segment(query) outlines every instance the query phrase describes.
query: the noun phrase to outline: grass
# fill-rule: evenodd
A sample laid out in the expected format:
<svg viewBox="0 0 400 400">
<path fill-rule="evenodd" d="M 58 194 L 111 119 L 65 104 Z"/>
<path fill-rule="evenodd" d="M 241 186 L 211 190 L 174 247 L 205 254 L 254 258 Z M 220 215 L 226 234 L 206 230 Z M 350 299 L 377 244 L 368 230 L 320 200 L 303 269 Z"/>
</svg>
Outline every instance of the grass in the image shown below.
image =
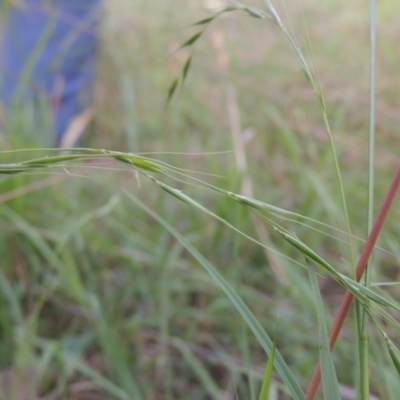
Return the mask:
<svg viewBox="0 0 400 400">
<path fill-rule="evenodd" d="M 304 391 L 319 359 L 319 333 L 323 337 L 322 309 L 330 326 L 345 290 L 319 268 L 311 286 L 303 254 L 267 225 L 272 217 L 285 235 L 293 234 L 341 274 L 352 276 L 335 163 L 317 103 L 288 42 L 274 25 L 235 12 L 214 21 L 197 44 L 178 102 L 174 97 L 167 113 L 164 108 L 168 89 L 190 54 L 189 48 L 167 57 L 198 31 L 187 25 L 210 15 L 190 1 L 177 10 L 167 1 L 127 3 L 121 0 L 108 5 L 96 98 L 96 116 L 85 146 L 127 152 L 158 152 L 147 156 L 185 170 L 205 173 L 190 175 L 218 188 L 248 196 L 243 198 L 209 190 L 199 183 L 187 184 L 154 172 L 152 161 L 135 165 L 158 180 L 160 184 L 134 172 L 118 153 L 100 154 L 48 166 L 29 173 L 0 176 L 1 259 L 0 292 L 0 399 L 209 399 L 257 399 L 268 360 L 259 341 L 265 334 L 273 339 L 279 317 L 275 361 L 280 353 Z M 298 6 L 274 4 L 290 32 L 307 48 L 302 12 L 313 49 L 306 55 L 322 89 L 340 167 L 356 255 L 362 251 L 367 226 L 368 112 L 368 11 L 365 5 L 327 2 L 322 5 L 310 0 Z M 380 206 L 396 167 L 396 69 L 392 67 L 396 50 L 390 34 L 394 28 L 389 2 L 377 10 L 379 55 L 377 67 L 375 205 Z M 371 393 L 381 399 L 397 399 L 398 377 L 391 358 L 397 359 L 398 329 L 390 324 L 377 325 L 392 339 L 388 352 L 385 339 L 371 322 L 369 334 L 369 363 Z M 397 306 L 396 286 L 375 287 L 374 282 L 398 282 L 398 207 L 393 207 L 379 241 L 371 271 L 371 288 Z M 357 335 L 352 314 L 332 355 L 343 399 L 356 398 L 358 376 L 355 345 Z M 0 138 L 3 150 L 23 149 L 37 144 L 28 136 L 32 120 L 20 111 L 8 135 Z M 252 213 L 248 197 L 308 217 L 327 226 L 290 214 Z M 1 164 L 19 163 L 53 154 L 46 152 L 1 154 Z M 258 341 L 240 315 L 240 301 L 245 302 L 262 329 Z M 274 373 L 269 390 L 271 399 L 291 398 L 280 376 Z M 236 125 L 244 133 L 244 167 L 238 164 L 238 148 L 233 131 Z M 239 299 L 231 303 L 208 273 L 217 270 L 219 284 Z M 207 208 L 208 214 L 179 200 L 184 195 Z M 157 223 L 136 204 L 144 203 L 164 225 Z M 268 246 L 268 250 L 242 236 L 241 231 Z M 240 231 L 235 231 L 217 219 L 224 219 Z M 43 165 L 43 160 L 27 166 Z M 192 259 L 193 249 L 200 258 Z M 251 183 L 252 197 L 246 191 Z M 318 297 L 317 277 L 322 300 Z M 210 269 L 203 270 L 200 260 Z"/>
</svg>

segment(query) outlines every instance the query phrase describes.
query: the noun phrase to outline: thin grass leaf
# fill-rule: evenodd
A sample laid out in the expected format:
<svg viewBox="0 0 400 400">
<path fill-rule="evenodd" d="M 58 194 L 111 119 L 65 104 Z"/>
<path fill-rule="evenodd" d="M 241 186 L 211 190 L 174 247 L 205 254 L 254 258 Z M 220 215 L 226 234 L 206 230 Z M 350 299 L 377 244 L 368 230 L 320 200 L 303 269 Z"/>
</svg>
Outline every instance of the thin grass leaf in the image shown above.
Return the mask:
<svg viewBox="0 0 400 400">
<path fill-rule="evenodd" d="M 142 400 L 143 398 L 139 385 L 136 380 L 128 355 L 126 344 L 120 341 L 116 331 L 104 312 L 100 301 L 92 294 L 90 300 L 93 315 L 96 315 L 96 326 L 100 343 L 104 351 L 108 361 L 118 380 L 120 385 L 129 395 L 129 399 Z"/>
<path fill-rule="evenodd" d="M 43 166 L 51 164 L 56 164 L 62 162 L 82 159 L 82 155 L 78 154 L 74 154 L 72 155 L 65 155 L 59 156 L 47 157 L 36 159 L 21 162 L 21 165 L 36 166 L 36 165 L 41 166 Z"/>
<path fill-rule="evenodd" d="M 196 208 L 211 216 L 228 227 L 252 242 L 257 244 L 264 248 L 268 249 L 268 250 L 278 254 L 282 257 L 286 258 L 292 262 L 300 266 L 304 267 L 304 265 L 293 259 L 279 252 L 273 248 L 268 246 L 252 237 L 243 232 L 216 214 L 210 211 L 210 210 L 183 193 L 182 191 L 171 187 L 167 185 L 144 173 L 143 174 L 154 182 L 167 192 L 183 202 Z"/>
<path fill-rule="evenodd" d="M 267 5 L 268 9 L 271 14 L 271 17 L 278 26 L 282 28 L 283 26 L 282 22 L 275 8 L 270 0 L 265 0 L 265 4 Z"/>
<path fill-rule="evenodd" d="M 322 267 L 333 276 L 338 277 L 338 272 L 328 263 L 321 257 L 311 249 L 298 239 L 275 227 L 273 228 L 283 236 L 285 240 L 286 240 L 295 247 L 303 253 L 304 255 L 312 260 Z"/>
<path fill-rule="evenodd" d="M 196 202 L 189 197 L 184 194 L 181 190 L 173 188 L 168 185 L 164 184 L 163 182 L 152 179 L 155 183 L 156 183 L 165 191 L 176 198 L 185 203 L 189 205 L 197 205 Z"/>
<path fill-rule="evenodd" d="M 238 334 L 238 343 L 241 353 L 241 357 L 244 363 L 244 369 L 247 373 L 248 387 L 249 395 L 249 400 L 256 400 L 256 387 L 254 377 L 251 372 L 253 365 L 251 345 L 249 338 L 249 330 L 247 325 L 243 319 L 240 324 L 240 328 Z M 235 331 L 237 325 L 235 320 L 233 320 L 231 325 Z M 241 287 L 241 294 L 244 299 L 245 294 L 243 289 Z M 234 372 L 231 368 L 230 372 L 232 376 Z M 236 282 L 238 282 L 238 277 L 235 276 Z M 248 299 L 247 301 L 251 303 L 252 300 Z M 236 283 L 236 287 L 239 285 Z M 235 258 L 239 256 L 235 256 Z M 256 302 L 259 300 L 255 300 Z"/>
<path fill-rule="evenodd" d="M 318 230 L 310 225 L 302 223 L 294 219 L 290 219 L 283 216 L 290 216 L 312 222 L 313 223 L 330 229 L 342 235 L 349 236 L 348 232 L 341 229 L 320 221 L 295 212 L 278 207 L 250 197 L 238 194 L 225 190 L 183 173 L 181 173 L 186 171 L 172 166 L 168 166 L 168 169 L 203 186 L 211 190 L 228 197 L 241 204 L 258 211 L 265 211 L 271 213 L 280 217 L 287 221 L 302 225 L 315 230 L 334 239 L 347 244 L 348 242 L 331 235 L 324 231 Z M 356 239 L 365 243 L 366 240 L 351 234 L 351 238 Z M 390 252 L 380 247 L 375 247 L 378 249 L 392 255 Z M 263 218 L 262 213 L 259 217 Z M 185 180 L 181 182 L 187 183 Z M 178 178 L 174 177 L 174 178 L 179 180 Z"/>
<path fill-rule="evenodd" d="M 259 9 L 252 7 L 244 7 L 243 10 L 250 16 L 259 19 L 266 19 L 264 18 L 268 15 L 265 12 Z"/>
<path fill-rule="evenodd" d="M 40 168 L 43 166 L 26 166 L 19 164 L 15 163 L 13 164 L 1 164 L 0 167 L 0 174 L 15 174 L 30 171 L 34 168 Z"/>
<path fill-rule="evenodd" d="M 138 156 L 129 154 L 124 154 L 120 155 L 113 155 L 113 158 L 119 161 L 138 168 L 144 170 L 157 173 L 161 173 L 161 167 L 154 161 L 150 160 L 150 159 Z"/>
<path fill-rule="evenodd" d="M 383 333 L 385 341 L 386 342 L 389 353 L 389 354 L 396 369 L 399 375 L 400 375 L 400 360 L 399 351 L 395 346 L 391 340 L 389 338 L 386 333 Z"/>
<path fill-rule="evenodd" d="M 228 6 L 226 7 L 221 11 L 217 14 L 221 14 L 223 13 L 235 11 L 239 9 L 239 7 L 235 6 Z"/>
<path fill-rule="evenodd" d="M 182 88 L 183 86 L 191 64 L 192 58 L 192 54 L 187 60 L 183 68 L 182 75 Z"/>
<path fill-rule="evenodd" d="M 392 327 L 398 329 L 400 329 L 400 322 L 394 317 L 385 310 L 380 308 L 381 309 L 377 310 L 372 306 L 368 309 L 369 313 L 371 319 L 372 317 L 376 326 L 378 326 L 379 325 L 377 320 L 373 313 L 377 314 L 379 317 L 381 319 L 386 323 Z"/>
<path fill-rule="evenodd" d="M 302 216 L 296 213 L 263 202 L 249 197 L 222 190 L 223 193 L 234 200 L 239 203 L 247 206 L 256 210 L 263 210 L 275 213 L 286 215 L 297 216 Z"/>
<path fill-rule="evenodd" d="M 24 161 L 20 163 L 6 164 L 0 164 L 0 174 L 27 172 L 36 168 L 42 168 L 56 166 L 64 162 L 83 160 L 92 160 L 99 157 L 110 157 L 118 161 L 144 170 L 158 173 L 162 173 L 162 165 L 165 165 L 166 170 L 177 171 L 178 173 L 179 169 L 173 167 L 169 167 L 167 164 L 138 155 L 130 153 L 123 153 L 114 151 L 100 150 L 91 149 L 90 154 L 77 154 L 58 156 L 46 157 Z M 89 149 L 77 149 L 77 151 L 86 151 Z"/>
<path fill-rule="evenodd" d="M 275 227 L 274 229 L 278 232 L 290 243 L 299 250 L 307 257 L 319 265 L 343 286 L 348 290 L 359 300 L 365 305 L 369 305 L 367 299 L 379 304 L 392 308 L 400 312 L 400 307 L 381 296 L 375 292 L 356 281 L 338 272 L 328 263 L 321 257 L 297 238 L 282 231 Z"/>
<path fill-rule="evenodd" d="M 185 42 L 179 47 L 177 51 L 181 50 L 182 48 L 191 46 L 192 45 L 200 38 L 204 31 L 205 30 L 200 30 L 202 31 L 198 32 L 192 36 Z"/>
<path fill-rule="evenodd" d="M 390 286 L 400 286 L 400 282 L 375 282 L 371 284 L 371 287 L 375 287 Z"/>
<path fill-rule="evenodd" d="M 308 270 L 312 288 L 314 294 L 318 320 L 319 330 L 320 354 L 320 358 L 322 377 L 323 391 L 325 400 L 341 400 L 339 389 L 339 386 L 330 348 L 329 342 L 329 338 L 326 319 L 325 318 L 325 312 L 316 274 L 314 266 L 310 261 Z"/>
<path fill-rule="evenodd" d="M 302 69 L 318 101 L 320 109 L 329 140 L 331 151 L 333 156 L 335 169 L 338 185 L 340 192 L 344 218 L 349 241 L 350 257 L 351 264 L 354 274 L 356 268 L 355 253 L 352 238 L 350 222 L 343 182 L 335 145 L 327 113 L 326 106 L 321 88 L 315 80 L 302 51 L 295 39 L 284 26 L 275 8 L 270 0 L 265 0 L 267 6 L 271 14 L 274 21 L 279 27 L 285 35 L 293 47 L 298 57 Z"/>
<path fill-rule="evenodd" d="M 261 388 L 259 398 L 259 400 L 268 400 L 269 393 L 270 389 L 270 385 L 272 380 L 273 367 L 274 363 L 276 347 L 276 345 L 277 329 L 276 331 L 273 344 L 269 358 L 265 369 Z"/>
<path fill-rule="evenodd" d="M 247 7 L 243 6 L 228 6 L 226 7 L 222 10 L 216 13 L 212 16 L 201 20 L 192 24 L 192 27 L 196 26 L 207 25 L 222 14 L 234 11 L 240 10 Z M 256 9 L 257 13 L 263 12 L 260 10 Z"/>
<path fill-rule="evenodd" d="M 179 78 L 180 77 L 176 78 L 175 79 L 172 83 L 168 91 L 166 103 L 168 106 L 172 98 L 176 91 L 179 82 Z"/>
<path fill-rule="evenodd" d="M 183 236 L 159 215 L 146 206 L 131 194 L 126 193 L 129 198 L 137 205 L 159 222 L 165 228 L 181 243 L 204 268 L 212 277 L 217 284 L 226 294 L 258 340 L 260 344 L 268 355 L 270 355 L 273 347 L 273 342 L 248 307 L 232 288 L 219 273 L 216 268 L 211 265 Z M 304 393 L 278 350 L 276 350 L 275 359 L 275 367 L 288 389 L 294 400 L 302 400 L 304 397 Z"/>
<path fill-rule="evenodd" d="M 85 297 L 86 293 L 85 286 L 81 276 L 81 272 L 79 268 L 79 261 L 75 259 L 74 253 L 69 250 L 71 249 L 65 249 L 59 256 L 63 263 L 63 268 L 60 269 L 59 279 L 62 283 L 63 288 L 67 297 L 79 303 L 83 308 L 86 304 L 86 300 Z"/>
<path fill-rule="evenodd" d="M 195 26 L 206 25 L 213 21 L 216 17 L 217 18 L 220 13 L 218 13 L 212 16 L 201 20 L 196 22 L 191 25 L 193 27 Z"/>
<path fill-rule="evenodd" d="M 374 194 L 375 180 L 374 176 L 375 158 L 375 106 L 376 84 L 376 4 L 375 0 L 370 0 L 370 107 L 369 114 L 370 116 L 368 170 L 368 197 L 367 238 L 372 229 L 374 221 Z M 360 352 L 361 358 L 361 398 L 365 400 L 369 398 L 370 387 L 369 386 L 369 335 L 368 314 L 364 311 L 361 316 L 362 323 L 360 327 L 362 333 L 359 335 L 365 339 L 360 343 L 362 347 Z M 364 277 L 365 286 L 368 288 L 371 282 L 371 267 L 366 269 Z M 372 263 L 370 259 L 370 267 Z"/>
<path fill-rule="evenodd" d="M 400 307 L 398 306 L 394 303 L 386 299 L 382 296 L 360 283 L 343 275 L 342 276 L 343 278 L 348 284 L 361 293 L 370 300 L 378 304 L 389 307 L 397 311 L 400 311 Z"/>
</svg>

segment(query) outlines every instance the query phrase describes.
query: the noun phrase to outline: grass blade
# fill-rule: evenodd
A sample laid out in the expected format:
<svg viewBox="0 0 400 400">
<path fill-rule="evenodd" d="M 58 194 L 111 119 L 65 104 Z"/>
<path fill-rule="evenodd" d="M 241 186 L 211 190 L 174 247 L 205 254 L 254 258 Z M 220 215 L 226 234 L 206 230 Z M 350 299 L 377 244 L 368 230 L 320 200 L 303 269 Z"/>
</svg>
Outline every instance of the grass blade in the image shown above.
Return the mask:
<svg viewBox="0 0 400 400">
<path fill-rule="evenodd" d="M 392 180 L 392 182 L 386 194 L 369 236 L 361 254 L 356 269 L 356 278 L 359 282 L 364 271 L 376 242 L 398 190 L 400 186 L 400 164 L 399 164 Z M 334 346 L 350 307 L 353 297 L 351 293 L 347 292 L 344 297 L 341 305 L 333 325 L 330 336 L 330 345 L 332 349 Z M 306 393 L 305 400 L 312 400 L 318 387 L 320 380 L 320 366 L 317 365 Z"/>
<path fill-rule="evenodd" d="M 121 341 L 111 322 L 103 311 L 101 301 L 93 295 L 90 300 L 93 314 L 97 316 L 96 326 L 98 331 L 99 341 L 103 348 L 108 360 L 111 369 L 116 376 L 122 389 L 129 394 L 129 398 L 137 400 L 142 400 L 143 398 L 138 382 L 136 382 L 129 357 L 128 358 L 129 353 L 127 350 L 126 344 Z"/>
<path fill-rule="evenodd" d="M 187 60 L 183 68 L 182 75 L 182 87 L 185 81 L 191 64 L 192 58 L 192 56 L 190 56 Z"/>
<path fill-rule="evenodd" d="M 273 368 L 275 356 L 276 346 L 276 332 L 275 335 L 273 345 L 265 370 L 261 388 L 259 398 L 259 400 L 268 400 L 270 385 L 272 378 Z"/>
<path fill-rule="evenodd" d="M 384 332 L 384 338 L 388 348 L 389 354 L 398 373 L 400 376 L 400 359 L 399 352 L 392 342 Z"/>
<path fill-rule="evenodd" d="M 328 331 L 325 316 L 325 312 L 316 274 L 314 265 L 310 262 L 308 269 L 312 288 L 314 294 L 318 320 L 319 329 L 320 353 L 320 358 L 322 377 L 322 381 L 324 397 L 325 400 L 340 400 L 339 386 L 330 350 Z"/>
<path fill-rule="evenodd" d="M 368 184 L 368 201 L 367 236 L 370 234 L 374 220 L 374 188 L 375 184 L 374 179 L 375 155 L 374 153 L 375 141 L 375 102 L 376 48 L 376 7 L 375 0 L 370 0 L 370 122 L 369 139 Z M 361 332 L 360 337 L 362 337 L 360 354 L 361 370 L 360 378 L 361 384 L 361 398 L 364 400 L 369 400 L 369 337 L 368 314 L 364 310 L 361 316 L 361 322 L 360 326 Z M 371 268 L 367 267 L 364 280 L 365 286 L 369 288 L 371 281 Z"/>
<path fill-rule="evenodd" d="M 179 47 L 178 51 L 185 47 L 191 46 L 192 45 L 200 38 L 204 31 L 202 30 L 199 32 L 198 32 L 192 36 L 185 42 Z"/>
<path fill-rule="evenodd" d="M 272 353 L 273 343 L 270 338 L 254 315 L 243 301 L 214 267 L 176 230 L 166 221 L 131 194 L 127 193 L 128 197 L 139 207 L 154 218 L 170 232 L 206 270 L 225 293 L 246 322 L 251 330 L 258 340 L 260 344 L 268 355 Z M 294 400 L 303 400 L 304 394 L 291 371 L 278 350 L 276 350 L 274 365 L 279 374 L 287 387 Z"/>
<path fill-rule="evenodd" d="M 168 91 L 166 103 L 168 105 L 170 102 L 173 96 L 174 95 L 178 85 L 179 79 L 180 78 L 176 78 L 172 83 Z"/>
<path fill-rule="evenodd" d="M 310 248 L 297 238 L 284 232 L 277 228 L 275 228 L 286 240 L 304 254 L 307 258 L 311 260 L 321 267 L 333 277 L 336 281 L 353 294 L 364 306 L 368 306 L 368 300 L 371 300 L 376 303 L 382 305 L 392 308 L 398 311 L 400 311 L 399 307 L 365 286 L 354 280 L 338 272 L 327 262 Z"/>
</svg>

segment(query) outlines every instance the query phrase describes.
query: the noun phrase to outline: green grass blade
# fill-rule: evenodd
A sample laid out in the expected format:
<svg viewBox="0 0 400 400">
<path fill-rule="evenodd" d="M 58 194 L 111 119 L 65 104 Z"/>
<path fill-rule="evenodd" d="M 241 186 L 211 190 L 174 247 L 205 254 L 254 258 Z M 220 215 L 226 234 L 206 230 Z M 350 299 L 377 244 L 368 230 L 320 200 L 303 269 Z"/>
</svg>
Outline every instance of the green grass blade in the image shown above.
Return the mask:
<svg viewBox="0 0 400 400">
<path fill-rule="evenodd" d="M 189 71 L 192 59 L 193 56 L 191 55 L 187 60 L 183 68 L 182 73 L 182 86 L 183 86 L 187 76 L 188 72 Z"/>
<path fill-rule="evenodd" d="M 166 105 L 169 105 L 170 102 L 175 93 L 179 82 L 179 78 L 175 78 L 168 90 L 166 102 Z"/>
<path fill-rule="evenodd" d="M 19 164 L 1 164 L 0 167 L 0 174 L 15 174 L 30 171 L 34 168 L 40 168 L 43 167 L 39 165 L 33 166 L 26 166 Z"/>
<path fill-rule="evenodd" d="M 327 262 L 310 248 L 297 238 L 284 232 L 279 229 L 275 228 L 286 240 L 301 252 L 308 258 L 313 261 L 327 272 L 340 284 L 352 293 L 356 298 L 362 302 L 364 306 L 368 306 L 368 300 L 371 300 L 376 303 L 382 305 L 392 308 L 398 311 L 400 311 L 399 307 L 395 304 L 386 299 L 375 292 L 356 281 L 338 272 Z"/>
<path fill-rule="evenodd" d="M 196 26 L 207 25 L 215 19 L 219 14 L 219 13 L 210 17 L 203 19 L 192 24 L 191 26 Z"/>
<path fill-rule="evenodd" d="M 370 121 L 369 144 L 369 150 L 368 193 L 368 221 L 367 234 L 369 234 L 372 228 L 374 221 L 374 178 L 375 156 L 375 96 L 376 88 L 375 90 L 376 82 L 376 4 L 375 0 L 370 0 L 370 74 Z"/>
<path fill-rule="evenodd" d="M 326 106 L 322 91 L 318 84 L 315 80 L 304 55 L 300 47 L 293 36 L 289 32 L 283 24 L 282 21 L 271 0 L 265 0 L 265 1 L 273 20 L 282 31 L 293 47 L 298 57 L 302 69 L 312 89 L 319 104 L 320 109 L 329 140 L 332 154 L 339 188 L 340 192 L 345 224 L 348 235 L 350 252 L 350 259 L 353 271 L 354 274 L 356 266 L 354 248 L 352 238 L 350 222 L 343 182 L 338 159 L 336 148 L 327 114 Z"/>
<path fill-rule="evenodd" d="M 375 157 L 375 114 L 376 58 L 376 5 L 375 0 L 370 0 L 370 111 L 369 149 L 368 184 L 368 198 L 367 237 L 370 233 L 374 222 L 374 188 L 375 184 L 374 179 Z M 365 400 L 369 399 L 369 337 L 368 314 L 363 312 L 361 318 L 361 327 L 362 347 L 360 352 L 361 358 L 361 398 Z M 366 287 L 369 287 L 371 282 L 371 258 L 366 270 L 364 282 Z"/>
<path fill-rule="evenodd" d="M 247 12 L 249 16 L 259 19 L 264 19 L 266 16 L 265 12 L 263 12 L 263 11 L 253 7 L 244 7 L 243 10 Z"/>
<path fill-rule="evenodd" d="M 311 284 L 314 294 L 318 320 L 319 330 L 320 352 L 320 358 L 322 379 L 323 391 L 325 400 L 340 400 L 339 386 L 330 349 L 328 331 L 325 316 L 325 312 L 316 274 L 313 263 L 309 263 L 309 268 L 308 268 Z"/>
<path fill-rule="evenodd" d="M 351 279 L 340 274 L 343 279 L 348 285 L 347 287 L 353 288 L 354 290 L 359 292 L 369 300 L 373 301 L 373 302 L 393 309 L 400 312 L 400 307 L 393 302 L 386 299 L 382 296 L 360 283 Z"/>
<path fill-rule="evenodd" d="M 276 344 L 276 337 L 277 335 L 275 334 L 273 345 L 271 352 L 268 359 L 264 374 L 261 388 L 259 398 L 259 400 L 268 400 L 270 386 L 272 378 L 273 368 L 275 358 Z"/>
<path fill-rule="evenodd" d="M 127 192 L 127 196 L 138 206 L 155 219 L 171 233 L 205 269 L 213 278 L 214 280 L 226 294 L 258 340 L 260 344 L 268 355 L 270 355 L 274 344 L 270 338 L 254 315 L 243 301 L 215 268 L 176 230 L 166 221 L 160 216 L 145 205 L 132 195 Z M 294 400 L 303 400 L 304 394 L 291 371 L 277 349 L 276 351 L 274 365 L 279 374 L 287 387 Z"/>
<path fill-rule="evenodd" d="M 329 273 L 335 277 L 339 275 L 332 266 L 328 263 L 321 257 L 296 237 L 290 235 L 275 227 L 274 229 L 283 236 L 285 240 L 286 240 L 295 247 L 307 257 L 325 269 Z"/>
<path fill-rule="evenodd" d="M 49 157 L 34 159 L 26 161 L 21 163 L 21 165 L 34 166 L 38 165 L 39 166 L 43 166 L 62 162 L 82 159 L 82 155 L 80 154 L 75 154 L 73 155 L 65 155 Z"/>
<path fill-rule="evenodd" d="M 165 191 L 176 198 L 185 203 L 200 210 L 205 213 L 211 216 L 220 222 L 224 224 L 247 239 L 259 245 L 264 248 L 277 253 L 281 256 L 288 259 L 294 263 L 303 266 L 302 264 L 293 259 L 283 254 L 278 252 L 272 248 L 257 240 L 238 229 L 224 219 L 220 217 L 216 214 L 210 211 L 210 210 L 183 193 L 182 191 L 165 184 L 146 174 L 143 174 L 146 176 L 158 185 Z"/>
<path fill-rule="evenodd" d="M 191 46 L 192 45 L 200 38 L 204 31 L 205 30 L 200 30 L 202 31 L 198 32 L 192 36 L 185 42 L 179 47 L 178 51 L 185 47 Z"/>
<path fill-rule="evenodd" d="M 119 383 L 126 393 L 128 393 L 132 399 L 139 400 L 143 399 L 139 385 L 136 381 L 132 370 L 132 366 L 129 359 L 126 344 L 121 342 L 110 320 L 104 312 L 100 301 L 93 295 L 92 295 L 90 300 L 93 314 L 97 316 L 96 326 L 98 331 L 99 341 L 107 357 L 108 362 L 112 371 Z"/>
<path fill-rule="evenodd" d="M 400 376 L 400 358 L 398 349 L 397 349 L 393 343 L 384 332 L 384 337 L 389 353 L 396 370 Z"/>
</svg>

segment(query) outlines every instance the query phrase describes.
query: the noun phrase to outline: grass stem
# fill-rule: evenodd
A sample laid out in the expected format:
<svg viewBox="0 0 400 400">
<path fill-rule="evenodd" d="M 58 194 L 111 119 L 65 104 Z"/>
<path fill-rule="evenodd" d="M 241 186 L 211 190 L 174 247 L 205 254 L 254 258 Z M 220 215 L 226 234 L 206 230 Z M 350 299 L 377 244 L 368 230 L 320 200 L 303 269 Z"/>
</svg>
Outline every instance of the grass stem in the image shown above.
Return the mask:
<svg viewBox="0 0 400 400">
<path fill-rule="evenodd" d="M 370 0 L 370 119 L 369 142 L 369 159 L 368 182 L 368 205 L 367 228 L 367 237 L 370 233 L 373 225 L 374 209 L 374 180 L 375 156 L 374 152 L 375 146 L 375 95 L 376 67 L 375 63 L 376 57 L 376 4 L 375 0 Z M 361 351 L 360 355 L 361 367 L 360 373 L 361 395 L 361 400 L 368 400 L 370 395 L 369 390 L 369 367 L 368 356 L 369 338 L 368 325 L 369 317 L 367 311 L 363 309 L 361 321 Z M 371 267 L 367 266 L 365 276 L 365 286 L 370 286 L 371 278 Z"/>
<path fill-rule="evenodd" d="M 382 204 L 376 219 L 372 227 L 371 232 L 364 247 L 357 265 L 356 272 L 356 278 L 359 282 L 366 268 L 366 267 L 371 254 L 393 201 L 400 185 L 400 162 L 396 171 L 396 172 Z M 348 290 L 343 299 L 337 315 L 334 322 L 330 335 L 330 348 L 333 349 L 350 307 L 353 297 L 353 296 Z M 305 400 L 312 400 L 314 397 L 319 385 L 321 377 L 321 373 L 320 364 L 318 364 L 315 370 L 311 381 L 306 393 Z"/>
</svg>

